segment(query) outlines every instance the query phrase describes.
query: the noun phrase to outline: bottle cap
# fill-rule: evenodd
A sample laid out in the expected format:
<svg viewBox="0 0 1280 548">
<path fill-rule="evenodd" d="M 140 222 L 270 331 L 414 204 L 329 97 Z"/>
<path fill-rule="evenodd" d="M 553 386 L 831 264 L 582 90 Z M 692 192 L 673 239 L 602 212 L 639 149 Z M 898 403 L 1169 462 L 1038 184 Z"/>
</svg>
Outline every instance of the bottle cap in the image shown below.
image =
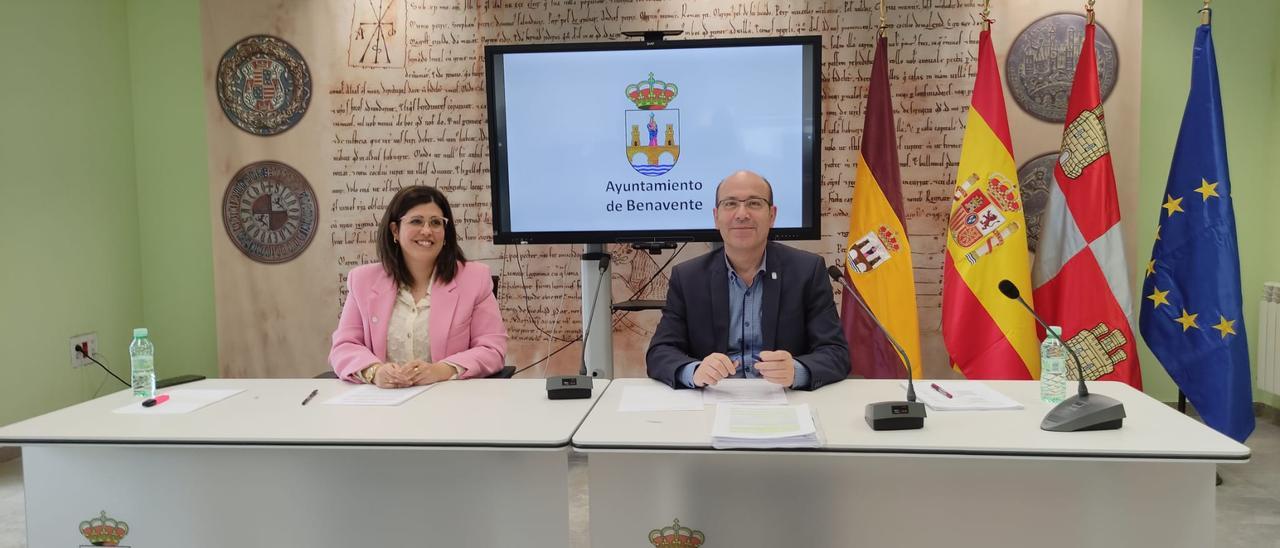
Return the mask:
<svg viewBox="0 0 1280 548">
<path fill-rule="evenodd" d="M 135 328 L 133 331 L 133 338 L 148 337 L 149 335 L 148 328 Z"/>
<path fill-rule="evenodd" d="M 1062 328 L 1059 326 L 1050 326 L 1050 330 L 1056 335 L 1061 336 L 1062 332 Z"/>
</svg>

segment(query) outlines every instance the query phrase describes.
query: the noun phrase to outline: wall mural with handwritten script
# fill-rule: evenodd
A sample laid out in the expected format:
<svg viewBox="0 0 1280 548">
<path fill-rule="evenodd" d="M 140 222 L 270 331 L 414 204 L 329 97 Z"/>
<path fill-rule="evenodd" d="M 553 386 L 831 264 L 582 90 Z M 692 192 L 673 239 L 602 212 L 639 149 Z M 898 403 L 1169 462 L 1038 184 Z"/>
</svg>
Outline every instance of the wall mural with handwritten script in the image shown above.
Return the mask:
<svg viewBox="0 0 1280 548">
<path fill-rule="evenodd" d="M 222 375 L 237 377 L 309 376 L 325 370 L 330 337 L 345 296 L 345 275 L 355 266 L 376 260 L 373 242 L 378 218 L 395 189 L 408 184 L 434 184 L 449 195 L 465 253 L 500 274 L 499 301 L 511 337 L 508 364 L 522 366 L 566 348 L 522 377 L 576 370 L 580 354 L 579 245 L 492 246 L 483 49 L 484 45 L 623 40 L 622 30 L 680 29 L 688 39 L 817 34 L 823 36 L 822 240 L 793 244 L 835 260 L 842 256 L 874 34 L 879 22 L 877 1 L 467 0 L 206 0 L 202 7 L 211 203 L 219 354 Z M 952 377 L 940 339 L 940 310 L 944 232 L 974 70 L 981 0 L 888 0 L 886 12 L 908 231 L 913 250 L 927 376 Z M 304 57 L 311 77 L 310 105 L 287 131 L 267 136 L 243 131 L 227 118 L 215 92 L 219 61 L 237 41 L 260 35 L 279 37 Z M 223 199 L 246 165 L 270 161 L 293 168 L 315 191 L 314 239 L 283 263 L 248 258 L 224 225 Z M 1141 2 L 1111 2 L 1098 6 L 1098 21 L 1106 26 L 1121 68 L 1106 106 L 1123 211 L 1129 216 L 1137 185 L 1138 84 Z M 658 269 L 671 255 L 654 256 L 613 245 L 613 299 L 663 299 L 667 278 Z M 1002 67 L 1019 32 L 1047 14 L 1084 9 L 1058 0 L 993 0 L 994 39 Z M 644 350 L 660 312 L 614 313 L 614 363 L 617 376 L 644 376 Z M 1057 150 L 1062 128 L 1024 112 L 1008 98 L 1016 159 L 1021 163 Z M 711 248 L 706 244 L 689 244 L 675 261 L 689 259 Z"/>
</svg>

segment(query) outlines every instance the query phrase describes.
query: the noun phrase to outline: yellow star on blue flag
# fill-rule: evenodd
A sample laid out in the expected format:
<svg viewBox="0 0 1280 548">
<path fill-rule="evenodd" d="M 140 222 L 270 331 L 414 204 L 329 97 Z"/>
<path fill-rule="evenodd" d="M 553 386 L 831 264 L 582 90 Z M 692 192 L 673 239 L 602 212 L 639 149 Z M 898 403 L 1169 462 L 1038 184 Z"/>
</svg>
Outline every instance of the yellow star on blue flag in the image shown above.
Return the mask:
<svg viewBox="0 0 1280 548">
<path fill-rule="evenodd" d="M 1150 349 L 1209 426 L 1243 443 L 1254 429 L 1248 346 L 1244 324 L 1235 320 L 1243 317 L 1235 218 L 1231 197 L 1219 85 L 1210 24 L 1199 26 L 1194 41 L 1191 88 L 1175 148 L 1160 219 L 1144 279 L 1139 323 L 1140 331 Z M 1186 207 L 1181 204 L 1191 195 Z"/>
</svg>

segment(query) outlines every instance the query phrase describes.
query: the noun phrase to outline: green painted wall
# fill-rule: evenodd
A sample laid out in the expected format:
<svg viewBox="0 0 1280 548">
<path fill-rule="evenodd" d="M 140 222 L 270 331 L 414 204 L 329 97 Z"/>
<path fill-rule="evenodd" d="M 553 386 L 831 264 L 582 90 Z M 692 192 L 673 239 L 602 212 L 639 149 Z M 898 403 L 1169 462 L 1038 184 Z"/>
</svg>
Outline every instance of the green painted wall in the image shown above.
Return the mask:
<svg viewBox="0 0 1280 548">
<path fill-rule="evenodd" d="M 71 369 L 68 337 L 82 332 L 97 331 L 103 360 L 124 378 L 128 375 L 127 345 L 133 328 L 143 322 L 133 118 L 125 3 L 118 1 L 82 0 L 53 2 L 6 2 L 0 5 L 0 64 L 5 74 L 0 96 L 0 255 L 5 263 L 0 272 L 0 344 L 5 356 L 0 362 L 0 423 L 8 423 L 91 398 L 106 375 L 96 368 Z M 101 391 L 123 388 L 108 377 Z"/>
<path fill-rule="evenodd" d="M 161 377 L 192 373 L 212 377 L 218 374 L 213 282 L 209 196 L 199 0 L 127 0 L 129 55 L 132 79 L 134 141 L 141 243 L 142 313 L 157 345 L 157 367 Z"/>
<path fill-rule="evenodd" d="M 124 388 L 96 367 L 71 369 L 68 337 L 90 331 L 98 333 L 100 359 L 127 380 L 127 347 L 133 326 L 150 326 L 157 345 L 157 368 L 161 377 L 187 373 L 217 375 L 199 15 L 199 0 L 68 0 L 37 2 L 0 1 L 0 65 L 8 76 L 0 87 L 0 253 L 6 267 L 0 270 L 0 346 L 5 352 L 0 371 L 10 382 L 0 384 L 0 425 L 19 420 Z"/>
<path fill-rule="evenodd" d="M 1240 245 L 1245 324 L 1249 330 L 1251 357 L 1256 356 L 1258 307 L 1263 281 L 1280 281 L 1280 247 L 1273 239 L 1280 231 L 1280 217 L 1274 209 L 1280 194 L 1276 189 L 1275 165 L 1280 155 L 1280 68 L 1280 42 L 1273 27 L 1280 18 L 1280 3 L 1273 0 L 1239 0 L 1214 4 L 1214 40 L 1222 89 L 1227 143 Z M 1149 256 L 1175 141 L 1189 87 L 1191 50 L 1200 2 L 1188 0 L 1145 0 L 1143 19 L 1141 178 L 1139 210 L 1125 218 L 1137 220 L 1139 256 L 1135 264 L 1144 264 Z M 1177 388 L 1150 352 L 1143 345 L 1141 357 L 1146 392 L 1163 401 L 1176 401 Z M 1255 391 L 1255 399 L 1276 406 L 1280 401 L 1267 394 Z M 1136 292 L 1141 290 L 1143 270 L 1137 267 Z"/>
</svg>

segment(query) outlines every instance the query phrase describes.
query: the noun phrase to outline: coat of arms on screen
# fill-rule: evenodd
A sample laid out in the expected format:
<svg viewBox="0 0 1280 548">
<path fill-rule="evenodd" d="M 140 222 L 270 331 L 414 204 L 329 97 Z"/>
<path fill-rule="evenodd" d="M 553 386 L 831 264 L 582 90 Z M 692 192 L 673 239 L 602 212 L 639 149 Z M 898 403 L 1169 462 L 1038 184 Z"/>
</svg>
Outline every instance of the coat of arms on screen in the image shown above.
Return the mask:
<svg viewBox="0 0 1280 548">
<path fill-rule="evenodd" d="M 705 535 L 700 531 L 681 526 L 679 520 L 675 518 L 672 525 L 650 531 L 649 536 L 649 542 L 656 548 L 697 548 L 705 542 Z"/>
<path fill-rule="evenodd" d="M 90 545 L 81 545 L 82 547 L 93 546 L 121 546 L 120 543 L 129 531 L 128 523 L 108 517 L 105 511 L 101 511 L 100 516 L 81 522 L 79 526 L 80 533 L 90 542 Z"/>
<path fill-rule="evenodd" d="M 646 176 L 660 176 L 673 168 L 679 158 L 679 110 L 667 108 L 678 94 L 677 84 L 657 80 L 651 71 L 647 79 L 628 85 L 625 90 L 627 98 L 635 104 L 638 109 L 630 109 L 625 112 L 626 150 L 629 163 L 639 173 Z"/>
</svg>

